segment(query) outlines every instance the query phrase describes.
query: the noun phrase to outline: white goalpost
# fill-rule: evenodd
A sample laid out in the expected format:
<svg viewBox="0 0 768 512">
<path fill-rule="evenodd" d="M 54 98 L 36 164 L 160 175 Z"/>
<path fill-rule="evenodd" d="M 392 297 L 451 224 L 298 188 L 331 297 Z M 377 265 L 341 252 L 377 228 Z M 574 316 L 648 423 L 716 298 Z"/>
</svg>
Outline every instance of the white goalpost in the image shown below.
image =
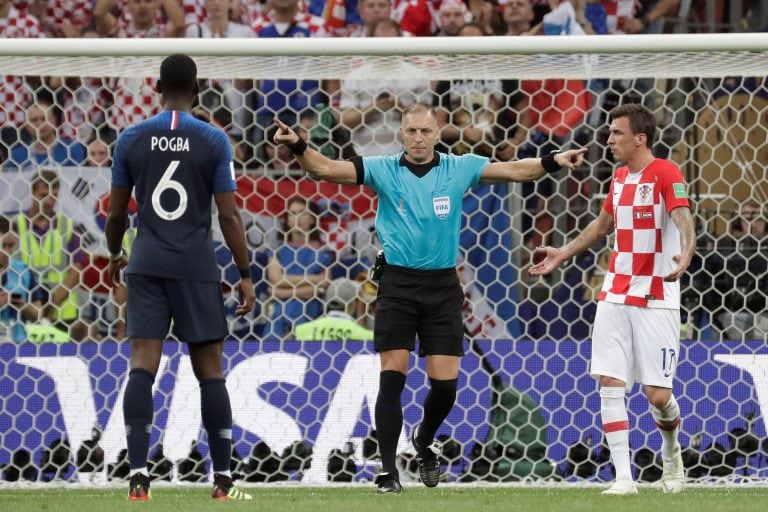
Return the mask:
<svg viewBox="0 0 768 512">
<path fill-rule="evenodd" d="M 160 107 L 151 86 L 164 56 L 182 52 L 195 58 L 203 84 L 198 114 L 228 132 L 235 150 L 238 185 L 260 309 L 244 320 L 230 315 L 231 336 L 225 343 L 225 364 L 235 423 L 236 474 L 247 483 L 298 481 L 306 485 L 370 481 L 379 467 L 372 412 L 378 385 L 378 359 L 369 342 L 342 340 L 299 342 L 292 337 L 295 319 L 279 308 L 264 269 L 268 258 L 280 247 L 286 201 L 297 195 L 312 201 L 333 279 L 356 281 L 359 294 L 348 300 L 348 311 L 370 328 L 376 287 L 364 275 L 379 246 L 374 227 L 375 197 L 364 187 L 342 187 L 311 181 L 268 140 L 272 116 L 281 115 L 305 132 L 310 144 L 334 158 L 381 153 L 397 146 L 398 110 L 416 100 L 432 103 L 441 115 L 440 151 L 473 152 L 499 160 L 540 155 L 565 146 L 588 147 L 585 166 L 530 185 L 477 187 L 465 196 L 459 269 L 467 295 L 463 310 L 468 337 L 456 405 L 440 431 L 444 480 L 459 483 L 601 482 L 612 478 L 602 442 L 597 386 L 588 373 L 590 325 L 608 259 L 605 247 L 596 247 L 548 279 L 533 279 L 526 273 L 533 246 L 563 241 L 579 232 L 598 213 L 615 165 L 607 149 L 607 113 L 621 102 L 641 102 L 655 113 L 659 128 L 654 151 L 681 167 L 689 186 L 699 237 L 697 260 L 683 283 L 682 350 L 674 389 L 683 413 L 682 438 L 689 480 L 700 482 L 750 483 L 768 475 L 766 425 L 758 410 L 768 410 L 768 317 L 765 312 L 768 283 L 768 239 L 757 234 L 768 200 L 768 33 L 617 36 L 311 39 L 0 39 L 0 90 L 6 100 L 0 108 L 0 216 L 12 220 L 30 205 L 29 184 L 41 169 L 56 171 L 61 187 L 57 209 L 82 227 L 81 247 L 90 259 L 77 292 L 81 318 L 90 325 L 87 342 L 35 342 L 15 336 L 16 317 L 2 316 L 0 332 L 0 486 L 24 480 L 123 484 L 125 434 L 120 410 L 129 350 L 122 337 L 120 311 L 103 275 L 103 223 L 110 180 L 109 161 L 85 158 L 86 146 L 102 142 L 107 148 L 130 120 L 152 115 Z M 197 386 L 182 342 L 167 343 L 154 391 L 156 424 L 152 435 L 153 479 L 177 482 L 206 481 L 206 441 L 200 422 Z M 34 134 L 24 126 L 28 107 L 41 104 L 56 111 L 56 135 L 67 142 L 66 159 L 33 166 L 17 157 Z M 629 399 L 634 471 L 643 482 L 653 480 L 659 440 L 645 404 L 636 389 Z M 406 439 L 418 423 L 428 384 L 422 362 L 417 362 L 404 391 L 404 427 L 398 453 L 404 480 L 417 478 Z M 304 317 L 317 313 L 329 299 L 318 286 L 316 296 L 303 302 Z M 238 277 L 227 253 L 220 257 L 225 292 Z M 758 213 L 748 224 L 740 224 L 747 205 Z M 361 121 L 349 125 L 343 113 L 355 111 Z M 227 294 L 231 314 L 236 299 Z"/>
</svg>

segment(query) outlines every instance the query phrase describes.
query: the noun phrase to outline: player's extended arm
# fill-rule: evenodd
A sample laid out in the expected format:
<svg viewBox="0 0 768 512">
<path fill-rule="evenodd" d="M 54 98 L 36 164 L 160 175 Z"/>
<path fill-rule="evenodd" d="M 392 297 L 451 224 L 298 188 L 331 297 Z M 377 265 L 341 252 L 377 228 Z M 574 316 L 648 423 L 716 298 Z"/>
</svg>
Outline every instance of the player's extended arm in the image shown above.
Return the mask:
<svg viewBox="0 0 768 512">
<path fill-rule="evenodd" d="M 127 265 L 127 259 L 124 255 L 117 258 L 113 259 L 112 255 L 118 255 L 122 253 L 123 239 L 128 223 L 128 206 L 131 196 L 132 189 L 126 188 L 111 187 L 109 210 L 106 221 L 105 228 L 105 233 L 110 260 L 108 273 L 115 287 L 120 286 L 120 270 Z"/>
<path fill-rule="evenodd" d="M 696 246 L 695 230 L 694 223 L 690 209 L 687 207 L 678 207 L 669 212 L 672 220 L 679 230 L 681 239 L 681 254 L 672 256 L 677 266 L 674 271 L 663 278 L 666 281 L 677 281 L 687 269 L 693 258 Z"/>
<path fill-rule="evenodd" d="M 548 246 L 535 248 L 533 257 L 535 263 L 529 270 L 530 275 L 547 275 L 561 265 L 564 261 L 594 245 L 608 234 L 613 228 L 613 217 L 601 209 L 599 216 L 590 223 L 577 237 L 560 248 L 556 248 Z"/>
<path fill-rule="evenodd" d="M 218 212 L 218 218 L 223 237 L 232 254 L 236 265 L 240 272 L 240 280 L 237 285 L 239 297 L 239 303 L 236 309 L 236 315 L 243 315 L 251 311 L 255 303 L 255 292 L 250 273 L 250 267 L 243 223 L 237 208 L 234 191 L 215 193 L 214 197 Z"/>
<path fill-rule="evenodd" d="M 480 180 L 480 184 L 492 184 L 508 182 L 526 182 L 536 180 L 548 172 L 542 164 L 543 158 L 526 158 L 526 159 L 504 162 L 496 162 L 489 164 L 484 168 Z M 586 147 L 581 149 L 576 149 L 554 154 L 554 161 L 559 167 L 561 168 L 573 169 L 582 164 L 583 158 L 583 153 L 586 152 Z"/>
<path fill-rule="evenodd" d="M 302 168 L 313 178 L 319 180 L 324 180 L 340 184 L 357 184 L 357 174 L 353 162 L 337 160 L 331 160 L 313 149 L 306 147 L 301 155 L 292 149 L 299 145 L 305 145 L 298 135 L 290 127 L 275 117 L 274 122 L 280 127 L 275 133 L 274 140 L 275 144 L 284 144 L 291 148 Z"/>
</svg>

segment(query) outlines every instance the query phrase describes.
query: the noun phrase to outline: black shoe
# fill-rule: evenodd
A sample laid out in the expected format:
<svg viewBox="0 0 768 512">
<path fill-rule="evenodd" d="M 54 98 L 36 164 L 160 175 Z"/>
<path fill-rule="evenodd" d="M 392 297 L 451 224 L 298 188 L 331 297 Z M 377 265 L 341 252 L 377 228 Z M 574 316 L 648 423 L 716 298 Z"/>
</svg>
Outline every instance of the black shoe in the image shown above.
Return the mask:
<svg viewBox="0 0 768 512">
<path fill-rule="evenodd" d="M 415 459 L 418 464 L 419 476 L 423 484 L 429 488 L 438 486 L 440 475 L 440 466 L 438 457 L 441 452 L 440 445 L 436 442 L 426 446 L 422 446 L 417 440 L 418 427 L 412 432 L 411 441 L 416 453 Z"/>
<path fill-rule="evenodd" d="M 377 494 L 400 494 L 402 491 L 402 487 L 397 477 L 397 476 L 385 472 L 378 475 L 375 480 L 375 484 L 377 485 Z"/>
<path fill-rule="evenodd" d="M 150 488 L 150 480 L 148 476 L 140 473 L 137 473 L 130 478 L 128 500 L 135 501 L 147 501 L 151 499 Z"/>
</svg>

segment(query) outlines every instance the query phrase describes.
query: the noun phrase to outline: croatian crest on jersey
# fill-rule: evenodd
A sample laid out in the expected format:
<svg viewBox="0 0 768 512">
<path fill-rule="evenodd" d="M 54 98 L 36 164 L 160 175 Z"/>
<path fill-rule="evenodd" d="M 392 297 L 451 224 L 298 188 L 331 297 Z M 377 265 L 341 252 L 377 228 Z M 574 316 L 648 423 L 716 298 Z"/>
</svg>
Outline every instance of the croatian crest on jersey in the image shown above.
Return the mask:
<svg viewBox="0 0 768 512">
<path fill-rule="evenodd" d="M 652 187 L 648 184 L 644 184 L 639 186 L 639 194 L 641 203 L 648 203 L 651 196 L 652 191 Z"/>
<path fill-rule="evenodd" d="M 440 196 L 438 197 L 433 197 L 433 206 L 435 215 L 440 219 L 445 219 L 450 213 L 450 196 Z"/>
</svg>

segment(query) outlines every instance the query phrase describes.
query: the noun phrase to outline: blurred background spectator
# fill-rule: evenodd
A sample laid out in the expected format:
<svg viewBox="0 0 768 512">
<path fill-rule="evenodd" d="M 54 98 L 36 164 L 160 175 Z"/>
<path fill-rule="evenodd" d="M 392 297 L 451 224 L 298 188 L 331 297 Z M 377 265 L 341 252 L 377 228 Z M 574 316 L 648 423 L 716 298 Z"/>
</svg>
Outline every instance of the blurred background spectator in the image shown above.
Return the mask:
<svg viewBox="0 0 768 512">
<path fill-rule="evenodd" d="M 295 339 L 299 341 L 371 340 L 373 339 L 373 331 L 360 325 L 357 316 L 359 295 L 361 283 L 345 278 L 336 278 L 329 283 L 325 293 L 325 315 L 307 322 L 297 324 L 295 328 Z"/>
<path fill-rule="evenodd" d="M 267 278 L 272 289 L 269 318 L 271 334 L 282 337 L 291 332 L 295 324 L 315 319 L 324 312 L 322 298 L 329 283 L 330 269 L 334 261 L 334 254 L 321 241 L 321 236 L 318 226 L 319 211 L 316 204 L 301 197 L 293 197 L 287 201 L 286 210 L 280 221 L 281 226 L 279 238 L 282 244 L 269 259 L 267 267 Z"/>
<path fill-rule="evenodd" d="M 58 135 L 58 128 L 60 124 L 59 115 L 51 99 L 39 97 L 36 102 L 29 105 L 26 110 L 25 122 L 20 139 L 11 151 L 9 159 L 6 163 L 7 167 L 27 168 L 41 166 L 77 166 L 82 164 L 86 157 L 86 151 L 83 145 L 68 138 Z"/>
</svg>

